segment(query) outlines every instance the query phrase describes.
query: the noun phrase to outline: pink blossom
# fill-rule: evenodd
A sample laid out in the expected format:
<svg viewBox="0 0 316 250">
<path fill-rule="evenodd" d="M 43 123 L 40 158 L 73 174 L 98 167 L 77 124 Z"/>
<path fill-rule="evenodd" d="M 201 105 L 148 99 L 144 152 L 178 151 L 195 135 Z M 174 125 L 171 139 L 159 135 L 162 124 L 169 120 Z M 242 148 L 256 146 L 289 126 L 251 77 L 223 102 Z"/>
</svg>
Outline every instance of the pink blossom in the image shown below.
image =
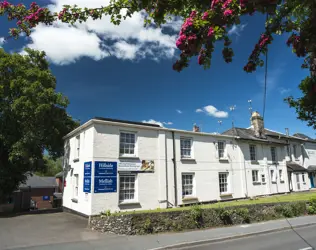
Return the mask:
<svg viewBox="0 0 316 250">
<path fill-rule="evenodd" d="M 188 37 L 188 41 L 191 42 L 196 40 L 197 38 L 195 34 L 191 35 Z"/>
<path fill-rule="evenodd" d="M 204 12 L 203 17 L 202 15 L 202 20 L 206 20 L 207 19 L 209 14 L 207 13 L 209 12 Z"/>
<path fill-rule="evenodd" d="M 223 5 L 223 7 L 221 8 L 226 9 L 227 8 L 230 3 L 231 5 L 232 0 L 227 0 Z"/>
<path fill-rule="evenodd" d="M 195 18 L 197 14 L 197 11 L 195 10 L 193 10 L 190 15 L 191 18 Z"/>
<path fill-rule="evenodd" d="M 4 2 L 0 3 L 0 7 L 5 8 L 9 7 L 10 5 L 10 3 L 6 1 L 2 1 Z"/>
<path fill-rule="evenodd" d="M 211 27 L 210 26 L 208 33 L 207 37 L 208 36 L 209 37 L 213 35 L 214 33 L 214 29 Z"/>
<path fill-rule="evenodd" d="M 180 34 L 184 33 L 187 29 L 189 27 L 193 25 L 193 19 L 190 17 L 186 19 L 181 28 Z"/>
<path fill-rule="evenodd" d="M 183 50 L 185 47 L 186 36 L 185 35 L 181 35 L 177 40 L 176 42 L 176 46 L 181 50 Z"/>
<path fill-rule="evenodd" d="M 20 19 L 17 23 L 17 25 L 21 25 L 22 23 L 22 21 Z"/>
<path fill-rule="evenodd" d="M 32 2 L 30 5 L 31 8 L 33 8 L 37 6 L 37 3 L 36 2 Z"/>
<path fill-rule="evenodd" d="M 213 0 L 211 4 L 211 8 L 212 10 L 215 6 L 216 5 L 222 0 Z"/>
<path fill-rule="evenodd" d="M 227 16 L 225 17 L 232 15 L 233 11 L 229 9 L 226 9 L 223 14 L 225 15 L 223 16 Z"/>
</svg>

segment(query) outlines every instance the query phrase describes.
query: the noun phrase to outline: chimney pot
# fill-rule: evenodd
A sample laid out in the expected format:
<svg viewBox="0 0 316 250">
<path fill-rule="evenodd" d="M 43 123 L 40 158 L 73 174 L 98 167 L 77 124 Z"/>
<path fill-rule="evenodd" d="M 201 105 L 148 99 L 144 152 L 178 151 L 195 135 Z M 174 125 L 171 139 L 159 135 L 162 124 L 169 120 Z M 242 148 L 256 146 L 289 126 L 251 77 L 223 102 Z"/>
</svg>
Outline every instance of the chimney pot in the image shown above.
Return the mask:
<svg viewBox="0 0 316 250">
<path fill-rule="evenodd" d="M 263 119 L 257 111 L 256 111 L 252 113 L 251 120 L 251 124 L 253 127 L 255 134 L 256 137 L 262 137 L 264 128 L 264 123 Z"/>
<path fill-rule="evenodd" d="M 193 132 L 200 132 L 200 127 L 195 124 L 193 126 Z"/>
</svg>

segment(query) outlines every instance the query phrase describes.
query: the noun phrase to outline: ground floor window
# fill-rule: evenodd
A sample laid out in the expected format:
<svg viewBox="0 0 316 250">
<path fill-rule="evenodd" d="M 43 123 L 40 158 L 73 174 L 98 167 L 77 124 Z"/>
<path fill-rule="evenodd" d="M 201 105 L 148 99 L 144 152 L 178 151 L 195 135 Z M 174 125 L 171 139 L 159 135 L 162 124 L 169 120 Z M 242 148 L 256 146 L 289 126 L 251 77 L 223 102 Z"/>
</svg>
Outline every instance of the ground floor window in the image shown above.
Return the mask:
<svg viewBox="0 0 316 250">
<path fill-rule="evenodd" d="M 183 173 L 182 176 L 182 196 L 185 197 L 189 196 L 193 196 L 194 192 L 194 174 L 192 173 Z"/>
<path fill-rule="evenodd" d="M 259 177 L 258 172 L 260 171 L 256 170 L 252 170 L 252 178 L 253 182 L 259 182 Z"/>
<path fill-rule="evenodd" d="M 226 193 L 228 193 L 228 182 L 229 178 L 228 180 L 229 173 L 219 173 L 219 186 L 220 192 L 221 194 Z"/>
<path fill-rule="evenodd" d="M 78 188 L 79 180 L 79 176 L 78 174 L 74 174 L 73 185 L 73 198 L 77 198 L 78 196 Z"/>
<path fill-rule="evenodd" d="M 283 172 L 280 168 L 279 172 L 279 176 L 280 182 L 283 182 L 284 181 Z"/>
<path fill-rule="evenodd" d="M 275 171 L 271 169 L 270 172 L 271 182 L 276 182 L 276 180 Z"/>
<path fill-rule="evenodd" d="M 262 174 L 261 177 L 261 181 L 262 183 L 266 183 L 266 179 L 265 174 Z"/>
<path fill-rule="evenodd" d="M 305 178 L 305 173 L 302 173 L 302 179 L 303 183 L 306 183 Z"/>
<path fill-rule="evenodd" d="M 120 180 L 119 178 L 120 183 L 119 193 L 119 198 L 120 202 L 128 201 L 132 201 L 136 200 L 135 188 L 136 184 L 136 174 L 131 174 L 127 175 L 120 175 Z"/>
</svg>

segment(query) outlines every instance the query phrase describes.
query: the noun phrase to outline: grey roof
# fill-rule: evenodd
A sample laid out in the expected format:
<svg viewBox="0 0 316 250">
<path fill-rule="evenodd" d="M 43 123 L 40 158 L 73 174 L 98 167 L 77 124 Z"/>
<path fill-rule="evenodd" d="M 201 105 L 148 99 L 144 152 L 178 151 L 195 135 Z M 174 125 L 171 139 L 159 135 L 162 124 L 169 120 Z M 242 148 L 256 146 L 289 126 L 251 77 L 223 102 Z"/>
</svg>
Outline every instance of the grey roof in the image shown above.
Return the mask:
<svg viewBox="0 0 316 250">
<path fill-rule="evenodd" d="M 93 118 L 97 120 L 98 120 L 114 122 L 129 124 L 139 125 L 151 127 L 160 127 L 160 125 L 156 124 L 146 123 L 142 122 L 138 122 L 125 120 L 116 119 L 108 118 L 98 117 Z"/>
<path fill-rule="evenodd" d="M 53 188 L 57 186 L 55 177 L 41 177 L 34 174 L 33 175 L 28 177 L 25 184 L 20 184 L 19 188 L 25 188 L 29 187 L 34 188 Z"/>
<path fill-rule="evenodd" d="M 289 171 L 298 172 L 307 172 L 307 169 L 300 165 L 294 162 L 287 162 L 286 164 Z"/>
<path fill-rule="evenodd" d="M 316 140 L 304 134 L 300 133 L 296 133 L 292 136 L 298 137 L 305 140 L 313 142 L 315 142 L 316 144 Z"/>
<path fill-rule="evenodd" d="M 287 144 L 287 143 L 284 136 L 283 138 L 280 136 L 278 135 L 282 135 L 265 129 L 264 128 L 264 133 L 259 137 L 256 136 L 254 130 L 251 128 L 238 128 L 234 127 L 234 128 L 228 130 L 222 133 L 225 135 L 237 136 L 241 138 L 240 139 L 256 141 L 264 142 L 268 143 Z"/>
</svg>

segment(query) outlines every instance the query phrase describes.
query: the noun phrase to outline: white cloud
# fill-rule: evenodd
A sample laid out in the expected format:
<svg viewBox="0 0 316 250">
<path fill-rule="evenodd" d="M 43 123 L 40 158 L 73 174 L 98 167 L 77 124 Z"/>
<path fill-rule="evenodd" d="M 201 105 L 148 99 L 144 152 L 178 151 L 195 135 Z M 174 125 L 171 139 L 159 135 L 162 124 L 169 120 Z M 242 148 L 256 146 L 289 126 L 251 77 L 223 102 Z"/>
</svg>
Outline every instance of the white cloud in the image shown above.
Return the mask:
<svg viewBox="0 0 316 250">
<path fill-rule="evenodd" d="M 209 105 L 207 106 L 206 106 L 201 109 L 197 109 L 196 112 L 198 113 L 202 113 L 202 112 L 209 116 L 215 117 L 218 118 L 227 118 L 228 116 L 228 112 L 224 111 L 221 111 L 214 107 L 215 106 Z"/>
<path fill-rule="evenodd" d="M 244 24 L 236 25 L 234 24 L 230 30 L 228 31 L 228 35 L 233 35 L 240 36 L 240 34 L 244 29 L 247 25 L 248 24 Z"/>
<path fill-rule="evenodd" d="M 134 14 L 132 17 L 122 21 L 120 25 L 114 25 L 110 23 L 110 16 L 105 16 L 100 20 L 88 20 L 84 23 L 71 26 L 59 22 L 52 26 L 40 25 L 33 30 L 30 37 L 31 41 L 28 46 L 37 49 L 46 51 L 49 59 L 56 64 L 70 64 L 82 57 L 88 57 L 98 61 L 109 56 L 113 56 L 125 60 L 136 60 L 146 58 L 158 61 L 165 58 L 169 59 L 174 57 L 176 49 L 175 42 L 176 38 L 176 34 L 165 33 L 162 28 L 157 28 L 152 26 L 144 28 L 144 13 L 140 12 Z M 110 0 L 54 0 L 49 6 L 51 11 L 61 11 L 64 5 L 77 5 L 81 7 L 93 8 L 107 5 Z M 181 20 L 174 18 L 162 27 L 174 30 L 179 29 L 179 25 Z"/>
<path fill-rule="evenodd" d="M 279 90 L 281 95 L 289 93 L 291 90 L 292 89 L 280 87 Z"/>
<path fill-rule="evenodd" d="M 143 123 L 156 124 L 162 127 L 164 127 L 164 125 L 171 125 L 174 123 L 170 122 L 162 122 L 151 119 L 147 120 L 148 121 L 144 120 L 142 121 Z"/>
<path fill-rule="evenodd" d="M 176 112 L 180 114 L 184 113 L 180 110 L 178 109 L 177 109 Z"/>
<path fill-rule="evenodd" d="M 5 38 L 4 37 L 0 37 L 0 47 L 4 44 L 5 40 Z"/>
</svg>

